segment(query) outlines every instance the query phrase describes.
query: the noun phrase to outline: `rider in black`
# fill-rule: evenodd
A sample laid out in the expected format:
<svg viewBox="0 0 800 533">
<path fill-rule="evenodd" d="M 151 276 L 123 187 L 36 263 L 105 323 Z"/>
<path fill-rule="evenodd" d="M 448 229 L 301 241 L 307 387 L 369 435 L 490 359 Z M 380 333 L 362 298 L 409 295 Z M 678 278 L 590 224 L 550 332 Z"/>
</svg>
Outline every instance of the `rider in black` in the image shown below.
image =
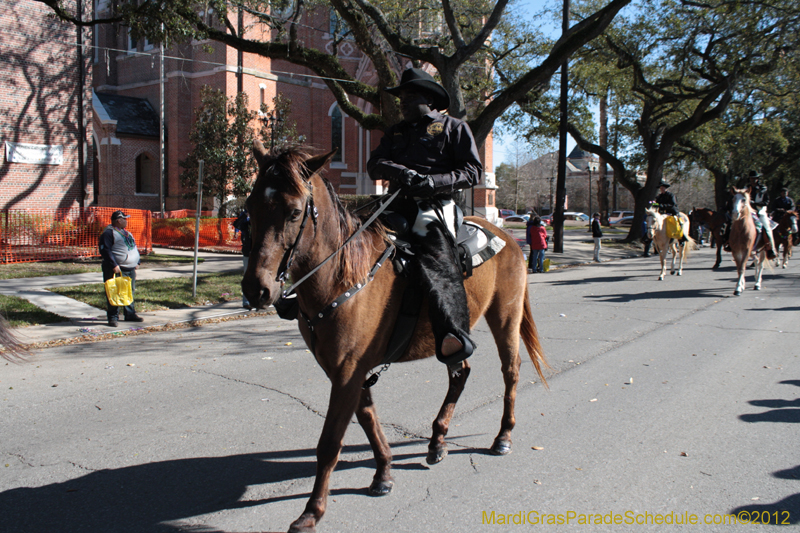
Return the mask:
<svg viewBox="0 0 800 533">
<path fill-rule="evenodd" d="M 788 188 L 784 187 L 781 190 L 781 195 L 773 201 L 772 212 L 772 219 L 778 222 L 785 212 L 795 210 L 795 204 L 791 197 L 788 196 Z"/>
<path fill-rule="evenodd" d="M 663 214 L 668 214 L 674 216 L 678 216 L 679 212 L 677 206 L 677 201 L 675 195 L 667 190 L 671 185 L 662 180 L 659 187 L 660 193 L 655 199 L 655 202 L 658 206 L 659 212 Z"/>
<path fill-rule="evenodd" d="M 406 238 L 412 239 L 416 256 L 416 276 L 429 298 L 429 313 L 436 342 L 437 359 L 449 365 L 457 365 L 473 353 L 475 345 L 469 336 L 470 324 L 466 294 L 455 245 L 456 228 L 463 216 L 452 199 L 458 191 L 472 187 L 480 181 L 483 169 L 472 132 L 465 122 L 439 113 L 449 107 L 450 97 L 446 90 L 422 69 L 411 68 L 403 72 L 400 85 L 385 90 L 400 98 L 403 121 L 386 129 L 379 145 L 372 153 L 366 167 L 372 180 L 388 180 L 390 192 L 399 188 L 404 192 L 404 198 L 396 200 L 389 209 L 404 216 L 410 229 Z"/>
</svg>

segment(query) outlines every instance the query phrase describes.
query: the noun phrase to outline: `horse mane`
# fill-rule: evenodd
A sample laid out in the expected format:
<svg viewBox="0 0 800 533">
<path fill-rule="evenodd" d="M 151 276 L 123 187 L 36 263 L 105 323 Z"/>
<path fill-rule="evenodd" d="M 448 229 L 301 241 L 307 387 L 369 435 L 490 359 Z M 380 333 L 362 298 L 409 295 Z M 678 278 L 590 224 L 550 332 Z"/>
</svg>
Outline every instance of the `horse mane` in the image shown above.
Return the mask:
<svg viewBox="0 0 800 533">
<path fill-rule="evenodd" d="M 342 249 L 338 256 L 336 276 L 341 283 L 351 286 L 364 281 L 373 266 L 373 253 L 378 249 L 376 245 L 382 242 L 384 247 L 390 243 L 386 228 L 376 219 L 373 223 Z M 328 180 L 320 176 L 336 209 L 338 218 L 338 232 L 336 245 L 337 249 L 352 235 L 363 226 L 364 220 L 346 208 Z"/>
<path fill-rule="evenodd" d="M 655 209 L 651 207 L 649 207 L 645 210 L 646 216 L 649 215 L 653 216 L 654 220 L 655 220 L 657 225 L 654 229 L 660 229 L 662 220 L 663 218 L 659 212 Z"/>
</svg>

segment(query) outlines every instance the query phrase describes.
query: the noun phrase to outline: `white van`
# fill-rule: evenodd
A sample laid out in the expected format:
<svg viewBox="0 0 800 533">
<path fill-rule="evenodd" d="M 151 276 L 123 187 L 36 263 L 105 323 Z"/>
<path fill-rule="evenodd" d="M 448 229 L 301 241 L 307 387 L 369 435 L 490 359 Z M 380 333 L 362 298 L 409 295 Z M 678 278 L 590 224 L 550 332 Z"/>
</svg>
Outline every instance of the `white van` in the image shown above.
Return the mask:
<svg viewBox="0 0 800 533">
<path fill-rule="evenodd" d="M 613 223 L 625 217 L 633 216 L 635 214 L 631 211 L 612 211 L 609 217 L 609 223 Z"/>
</svg>

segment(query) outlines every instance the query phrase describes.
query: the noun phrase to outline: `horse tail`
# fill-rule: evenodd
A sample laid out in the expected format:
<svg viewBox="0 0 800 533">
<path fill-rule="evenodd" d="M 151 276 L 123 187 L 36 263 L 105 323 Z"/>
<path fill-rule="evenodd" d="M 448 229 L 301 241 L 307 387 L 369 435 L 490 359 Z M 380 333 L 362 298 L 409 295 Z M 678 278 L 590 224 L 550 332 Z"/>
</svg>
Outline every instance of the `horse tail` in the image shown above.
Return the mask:
<svg viewBox="0 0 800 533">
<path fill-rule="evenodd" d="M 524 304 L 522 321 L 520 327 L 520 333 L 531 360 L 543 384 L 549 389 L 549 386 L 543 373 L 543 368 L 551 368 L 544 355 L 542 347 L 540 343 L 537 329 L 533 319 L 529 296 L 528 286 L 526 284 L 524 295 Z"/>
<path fill-rule="evenodd" d="M 12 333 L 5 319 L 0 315 L 0 356 L 5 359 L 12 362 L 17 362 L 17 360 L 24 360 L 24 356 L 28 353 Z"/>
</svg>

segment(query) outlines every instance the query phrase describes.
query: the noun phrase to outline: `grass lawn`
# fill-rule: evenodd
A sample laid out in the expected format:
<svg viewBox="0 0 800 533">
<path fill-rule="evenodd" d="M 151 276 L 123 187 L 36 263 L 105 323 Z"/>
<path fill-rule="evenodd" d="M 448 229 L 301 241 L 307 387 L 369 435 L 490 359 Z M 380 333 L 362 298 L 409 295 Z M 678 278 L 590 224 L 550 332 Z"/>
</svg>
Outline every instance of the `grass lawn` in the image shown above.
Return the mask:
<svg viewBox="0 0 800 533">
<path fill-rule="evenodd" d="M 0 311 L 7 320 L 12 328 L 41 324 L 45 324 L 65 321 L 66 319 L 60 316 L 44 310 L 19 297 L 0 294 Z"/>
<path fill-rule="evenodd" d="M 87 272 L 101 272 L 101 259 L 97 257 L 82 260 L 4 264 L 0 266 L 0 280 L 75 274 Z M 193 257 L 152 254 L 148 256 L 142 256 L 140 268 L 166 267 L 193 264 Z M 202 262 L 204 258 L 198 258 L 198 263 Z"/>
<path fill-rule="evenodd" d="M 192 299 L 192 276 L 137 281 L 134 297 L 137 312 L 184 308 L 231 300 L 241 299 L 242 272 L 198 275 L 197 283 L 197 297 Z M 83 302 L 100 309 L 106 309 L 106 301 L 103 283 L 96 283 L 76 286 L 56 287 L 47 290 Z"/>
</svg>

